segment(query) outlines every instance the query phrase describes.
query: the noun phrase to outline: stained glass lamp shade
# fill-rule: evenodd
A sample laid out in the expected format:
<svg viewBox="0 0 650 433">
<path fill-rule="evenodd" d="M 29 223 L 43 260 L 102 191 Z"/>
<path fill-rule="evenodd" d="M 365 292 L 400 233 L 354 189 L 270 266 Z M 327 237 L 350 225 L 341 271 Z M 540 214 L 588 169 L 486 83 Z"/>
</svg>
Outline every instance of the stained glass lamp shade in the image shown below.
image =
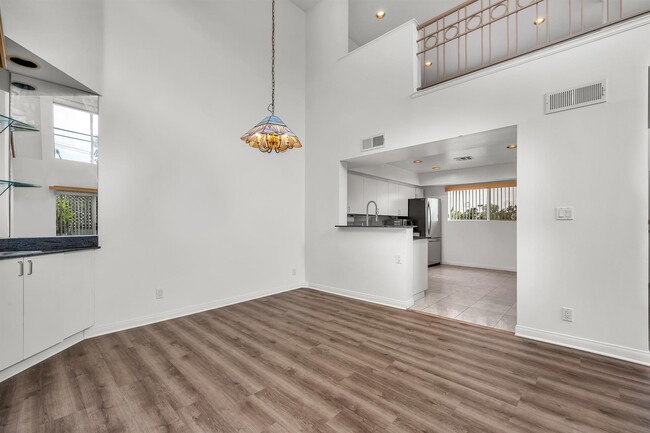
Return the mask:
<svg viewBox="0 0 650 433">
<path fill-rule="evenodd" d="M 254 148 L 256 148 L 263 152 L 268 153 L 274 151 L 277 153 L 283 152 L 290 149 L 303 147 L 298 138 L 286 125 L 279 117 L 272 115 L 265 118 L 243 136 L 240 138 Z"/>
</svg>

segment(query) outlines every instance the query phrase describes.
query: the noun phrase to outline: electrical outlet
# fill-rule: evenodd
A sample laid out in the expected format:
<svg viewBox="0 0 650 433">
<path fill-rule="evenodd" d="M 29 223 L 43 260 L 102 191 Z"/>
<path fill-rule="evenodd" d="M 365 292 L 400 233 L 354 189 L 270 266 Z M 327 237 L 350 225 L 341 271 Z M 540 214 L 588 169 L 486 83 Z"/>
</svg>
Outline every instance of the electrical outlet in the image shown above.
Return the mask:
<svg viewBox="0 0 650 433">
<path fill-rule="evenodd" d="M 402 260 L 401 255 L 397 255 L 396 258 L 396 264 L 402 264 Z"/>
<path fill-rule="evenodd" d="M 562 320 L 564 321 L 573 322 L 573 320 L 574 310 L 571 308 L 563 307 L 562 310 Z"/>
<path fill-rule="evenodd" d="M 292 268 L 292 276 L 296 276 L 297 272 L 296 268 Z"/>
<path fill-rule="evenodd" d="M 163 289 L 159 288 L 155 291 L 156 300 L 157 299 L 163 299 L 164 295 Z"/>
</svg>

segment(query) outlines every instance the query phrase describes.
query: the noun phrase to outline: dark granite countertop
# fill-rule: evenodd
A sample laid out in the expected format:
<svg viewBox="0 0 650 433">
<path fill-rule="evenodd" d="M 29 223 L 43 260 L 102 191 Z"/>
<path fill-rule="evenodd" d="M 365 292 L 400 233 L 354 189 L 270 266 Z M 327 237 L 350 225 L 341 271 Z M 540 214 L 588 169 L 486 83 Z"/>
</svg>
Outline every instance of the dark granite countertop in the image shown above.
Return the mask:
<svg viewBox="0 0 650 433">
<path fill-rule="evenodd" d="M 379 225 L 375 226 L 371 225 L 370 226 L 362 225 L 335 225 L 336 228 L 366 228 L 387 229 L 400 229 L 415 228 L 418 226 L 382 226 L 384 225 L 380 226 Z"/>
<path fill-rule="evenodd" d="M 101 249 L 98 245 L 93 247 L 81 247 L 77 248 L 57 249 L 42 251 L 38 250 L 34 251 L 0 251 L 0 260 L 27 257 L 46 255 L 73 252 L 80 251 Z"/>
<path fill-rule="evenodd" d="M 0 260 L 5 259 L 10 259 L 18 257 L 23 257 L 62 253 L 86 250 L 91 250 L 99 248 L 97 236 L 61 236 L 57 237 L 14 238 L 6 238 L 0 239 Z"/>
</svg>

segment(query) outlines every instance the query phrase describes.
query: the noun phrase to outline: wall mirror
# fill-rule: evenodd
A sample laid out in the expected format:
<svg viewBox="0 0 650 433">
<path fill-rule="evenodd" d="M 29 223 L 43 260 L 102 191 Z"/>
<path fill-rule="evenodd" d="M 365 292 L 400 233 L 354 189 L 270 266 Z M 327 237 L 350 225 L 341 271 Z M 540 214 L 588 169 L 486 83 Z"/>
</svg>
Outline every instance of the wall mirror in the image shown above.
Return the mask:
<svg viewBox="0 0 650 433">
<path fill-rule="evenodd" d="M 20 47 L 7 39 L 9 73 L 0 100 L 3 117 L 7 127 L 0 137 L 2 156 L 0 160 L 0 191 L 4 191 L 0 199 L 0 237 L 40 237 L 96 235 L 98 231 L 98 203 L 97 174 L 99 159 L 99 96 L 84 89 L 76 88 L 74 80 L 36 56 L 20 52 Z M 27 58 L 38 65 L 22 73 L 26 67 L 20 64 Z M 12 51 L 19 52 L 18 63 L 12 63 Z"/>
</svg>

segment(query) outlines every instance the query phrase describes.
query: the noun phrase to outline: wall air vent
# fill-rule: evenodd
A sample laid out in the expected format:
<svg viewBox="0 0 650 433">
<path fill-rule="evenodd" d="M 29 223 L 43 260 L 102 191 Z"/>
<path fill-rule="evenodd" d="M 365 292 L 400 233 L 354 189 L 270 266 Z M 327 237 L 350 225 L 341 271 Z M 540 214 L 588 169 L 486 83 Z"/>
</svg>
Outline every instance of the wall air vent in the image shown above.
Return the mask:
<svg viewBox="0 0 650 433">
<path fill-rule="evenodd" d="M 384 134 L 369 138 L 362 140 L 361 152 L 362 151 L 366 151 L 380 148 L 384 147 Z"/>
<path fill-rule="evenodd" d="M 473 157 L 471 156 L 461 156 L 463 157 L 458 157 L 452 158 L 456 161 L 468 161 L 473 159 Z"/>
<path fill-rule="evenodd" d="M 550 114 L 558 112 L 582 107 L 607 102 L 607 81 L 603 80 L 598 82 L 578 87 L 547 94 L 545 96 L 545 113 Z"/>
</svg>

